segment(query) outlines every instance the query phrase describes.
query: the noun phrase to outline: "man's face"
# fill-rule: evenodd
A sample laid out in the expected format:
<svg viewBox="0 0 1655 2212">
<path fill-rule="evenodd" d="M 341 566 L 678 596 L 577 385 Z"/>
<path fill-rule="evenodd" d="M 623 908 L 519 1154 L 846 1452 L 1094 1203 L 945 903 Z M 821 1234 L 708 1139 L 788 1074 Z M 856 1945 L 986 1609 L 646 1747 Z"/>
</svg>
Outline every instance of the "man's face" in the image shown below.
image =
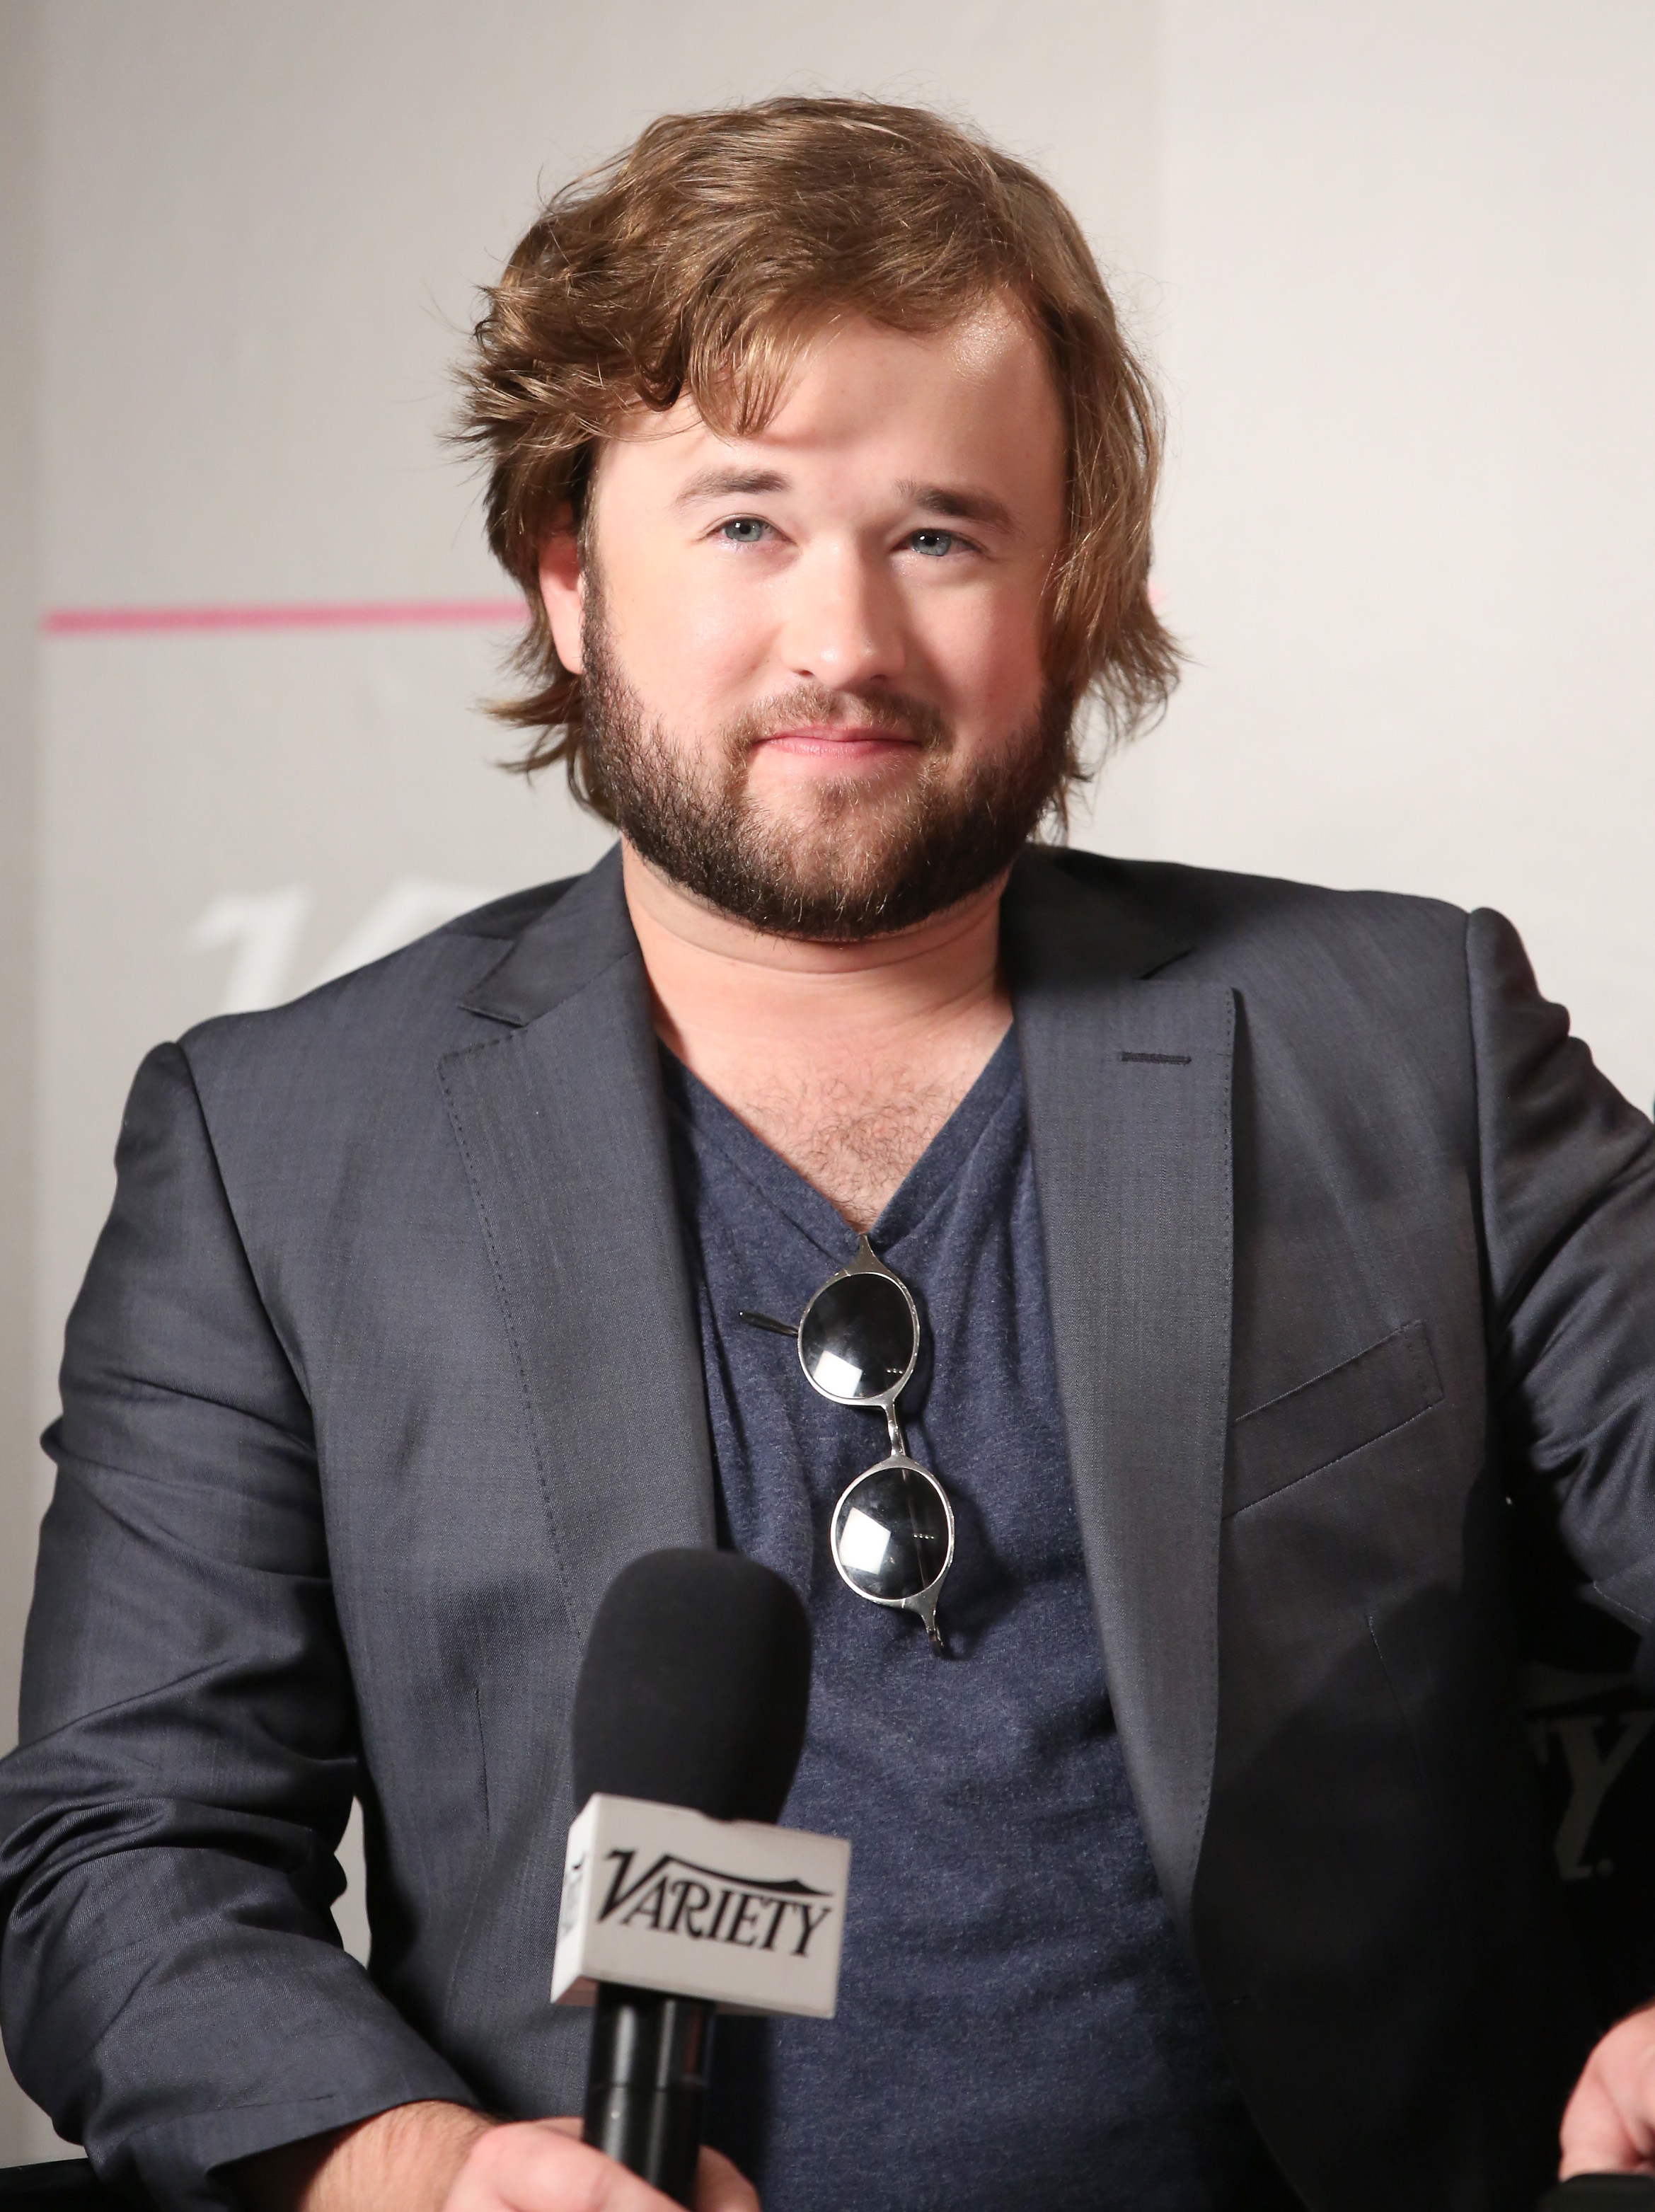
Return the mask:
<svg viewBox="0 0 1655 2212">
<path fill-rule="evenodd" d="M 1048 691 L 1043 664 L 1044 594 L 1062 532 L 1065 473 L 1062 418 L 1043 352 L 1019 316 L 996 305 L 934 337 L 907 337 L 852 321 L 812 343 L 762 434 L 721 438 L 685 400 L 601 449 L 581 562 L 568 539 L 549 546 L 542 577 L 559 656 L 582 672 L 594 769 L 625 836 L 664 875 L 749 923 L 785 935 L 848 939 L 904 927 L 989 883 L 1008 863 L 1061 781 L 1068 713 Z"/>
</svg>

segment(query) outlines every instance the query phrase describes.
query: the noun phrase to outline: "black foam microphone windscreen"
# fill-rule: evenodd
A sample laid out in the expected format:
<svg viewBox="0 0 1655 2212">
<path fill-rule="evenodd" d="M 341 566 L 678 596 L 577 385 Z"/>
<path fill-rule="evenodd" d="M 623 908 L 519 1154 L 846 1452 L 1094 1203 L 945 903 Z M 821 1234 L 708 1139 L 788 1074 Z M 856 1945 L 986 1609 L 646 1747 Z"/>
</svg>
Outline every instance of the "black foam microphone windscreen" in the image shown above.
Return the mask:
<svg viewBox="0 0 1655 2212">
<path fill-rule="evenodd" d="M 597 1609 L 577 1684 L 572 1721 L 574 1797 L 577 1809 L 595 1792 L 688 1807 L 715 1819 L 776 1822 L 788 1796 L 804 1740 L 811 1673 L 811 1636 L 807 1615 L 790 1585 L 770 1570 L 741 1555 L 702 1549 L 667 1549 L 640 1557 L 615 1577 Z"/>
</svg>

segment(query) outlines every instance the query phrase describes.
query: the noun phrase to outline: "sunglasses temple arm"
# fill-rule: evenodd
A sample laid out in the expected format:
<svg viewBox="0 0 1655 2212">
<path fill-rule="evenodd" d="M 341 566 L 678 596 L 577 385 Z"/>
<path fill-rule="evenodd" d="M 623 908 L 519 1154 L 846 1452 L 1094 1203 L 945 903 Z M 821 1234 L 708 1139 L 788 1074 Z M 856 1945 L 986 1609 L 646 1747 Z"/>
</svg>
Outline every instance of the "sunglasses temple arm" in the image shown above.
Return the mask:
<svg viewBox="0 0 1655 2212">
<path fill-rule="evenodd" d="M 760 1313 L 745 1310 L 739 1310 L 738 1318 L 745 1324 L 797 1340 L 798 1334 L 797 1326 L 776 1320 Z"/>
<path fill-rule="evenodd" d="M 924 1625 L 931 1647 L 935 1653 L 946 1654 L 947 1648 L 937 1620 L 937 1590 L 934 1584 L 931 1589 L 921 1594 L 919 1597 L 907 1601 L 907 1608 L 917 1613 Z"/>
</svg>

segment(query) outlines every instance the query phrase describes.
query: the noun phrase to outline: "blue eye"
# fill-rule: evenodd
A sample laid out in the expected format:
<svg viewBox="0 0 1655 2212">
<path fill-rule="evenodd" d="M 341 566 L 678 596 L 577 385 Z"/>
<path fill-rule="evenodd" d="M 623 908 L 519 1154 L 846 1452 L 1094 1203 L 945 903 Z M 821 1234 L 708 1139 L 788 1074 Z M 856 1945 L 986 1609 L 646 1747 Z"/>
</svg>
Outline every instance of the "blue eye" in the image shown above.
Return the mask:
<svg viewBox="0 0 1655 2212">
<path fill-rule="evenodd" d="M 746 517 L 732 519 L 720 525 L 720 535 L 727 542 L 738 544 L 752 544 L 760 542 L 769 526 L 758 518 Z"/>
<path fill-rule="evenodd" d="M 922 529 L 913 532 L 909 542 L 913 550 L 927 557 L 936 558 L 946 556 L 958 542 L 954 533 L 937 529 Z"/>
</svg>

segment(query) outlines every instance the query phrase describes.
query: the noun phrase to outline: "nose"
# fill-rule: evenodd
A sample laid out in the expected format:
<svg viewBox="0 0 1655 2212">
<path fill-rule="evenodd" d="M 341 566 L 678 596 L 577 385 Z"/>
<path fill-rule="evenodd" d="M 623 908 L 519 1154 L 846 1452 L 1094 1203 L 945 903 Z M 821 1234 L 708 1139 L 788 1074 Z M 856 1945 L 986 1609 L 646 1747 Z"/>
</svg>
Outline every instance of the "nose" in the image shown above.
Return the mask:
<svg viewBox="0 0 1655 2212">
<path fill-rule="evenodd" d="M 831 690 L 852 691 L 900 679 L 905 658 L 899 595 L 882 559 L 853 543 L 819 544 L 794 566 L 778 645 L 794 676 Z"/>
</svg>

